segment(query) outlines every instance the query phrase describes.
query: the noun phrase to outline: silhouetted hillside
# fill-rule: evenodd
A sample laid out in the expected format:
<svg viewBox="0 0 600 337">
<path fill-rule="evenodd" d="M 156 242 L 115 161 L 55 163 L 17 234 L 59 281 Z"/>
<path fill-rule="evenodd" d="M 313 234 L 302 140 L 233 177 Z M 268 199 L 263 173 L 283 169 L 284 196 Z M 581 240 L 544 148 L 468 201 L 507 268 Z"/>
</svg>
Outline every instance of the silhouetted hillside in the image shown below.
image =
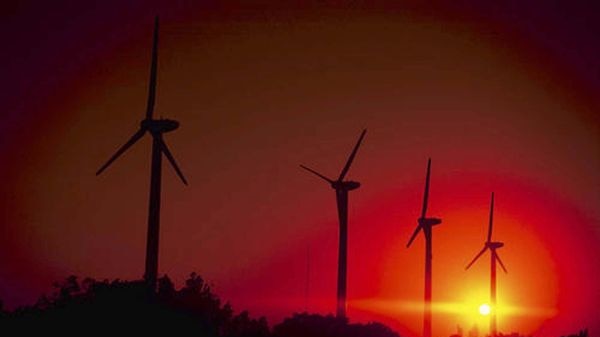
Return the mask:
<svg viewBox="0 0 600 337">
<path fill-rule="evenodd" d="M 80 282 L 77 277 L 71 276 L 59 283 L 54 284 L 55 292 L 49 296 L 42 296 L 35 305 L 20 307 L 11 312 L 3 311 L 0 303 L 0 336 L 10 331 L 11 335 L 27 336 L 44 334 L 53 336 L 122 335 L 127 332 L 139 336 L 144 334 L 174 336 L 239 337 L 309 337 L 400 337 L 386 326 L 377 323 L 361 324 L 349 324 L 347 320 L 342 320 L 329 316 L 297 314 L 275 326 L 271 334 L 265 318 L 253 319 L 244 311 L 236 315 L 229 304 L 223 304 L 203 279 L 193 272 L 181 289 L 177 289 L 167 276 L 158 280 L 158 293 L 151 293 L 143 281 L 98 281 L 88 278 Z"/>
<path fill-rule="evenodd" d="M 381 323 L 349 323 L 347 319 L 304 313 L 297 313 L 278 324 L 270 331 L 265 317 L 253 320 L 245 310 L 236 315 L 229 304 L 223 304 L 201 277 L 192 272 L 182 288 L 177 289 L 166 275 L 158 280 L 158 292 L 151 293 L 143 281 L 98 281 L 88 278 L 80 282 L 77 277 L 71 276 L 59 283 L 54 284 L 55 292 L 49 296 L 42 296 L 35 305 L 20 307 L 12 311 L 5 311 L 0 300 L 0 336 L 75 336 L 99 335 L 120 336 L 129 333 L 136 336 L 145 335 L 224 337 L 400 337 L 397 333 Z M 564 337 L 589 337 L 586 329 L 578 333 Z M 499 334 L 499 337 L 523 337 L 518 334 Z"/>
<path fill-rule="evenodd" d="M 509 334 L 499 332 L 496 337 L 535 337 L 531 335 L 523 335 L 514 332 Z M 575 334 L 571 334 L 567 336 L 560 336 L 563 337 L 588 337 L 588 330 L 584 329 Z M 462 337 L 462 335 L 458 334 L 454 334 L 449 337 Z M 490 337 L 490 335 L 483 335 L 486 337 Z M 472 333 L 467 335 L 477 335 Z"/>
<path fill-rule="evenodd" d="M 48 335 L 67 336 L 84 336 L 90 334 L 120 335 L 125 331 L 135 332 L 135 335 L 148 334 L 152 335 L 161 334 L 168 336 L 188 335 L 224 337 L 269 337 L 269 330 L 265 319 L 251 319 L 246 311 L 234 316 L 231 306 L 227 304 L 223 305 L 201 278 L 193 272 L 182 289 L 176 290 L 169 278 L 165 276 L 159 280 L 159 289 L 157 294 L 150 293 L 143 281 L 98 281 L 91 279 L 85 279 L 80 283 L 75 276 L 68 277 L 64 282 L 55 284 L 56 292 L 49 297 L 43 296 L 35 305 L 18 308 L 11 312 L 4 312 L 0 319 L 2 336 L 5 331 L 15 332 L 13 335 L 32 335 L 41 332 Z"/>
</svg>

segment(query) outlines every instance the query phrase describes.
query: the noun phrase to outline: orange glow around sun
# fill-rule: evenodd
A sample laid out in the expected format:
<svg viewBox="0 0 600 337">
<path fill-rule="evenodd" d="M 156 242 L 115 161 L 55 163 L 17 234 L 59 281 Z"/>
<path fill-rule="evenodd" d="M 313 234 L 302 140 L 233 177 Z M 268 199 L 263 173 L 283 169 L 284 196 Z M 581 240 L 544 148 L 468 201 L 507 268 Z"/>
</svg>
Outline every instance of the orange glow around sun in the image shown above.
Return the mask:
<svg viewBox="0 0 600 337">
<path fill-rule="evenodd" d="M 483 246 L 487 229 L 488 201 L 483 193 L 481 200 L 468 200 L 468 195 L 477 193 L 479 177 L 454 177 L 439 181 L 434 185 L 439 194 L 431 212 L 435 214 L 443 214 L 443 223 L 434 230 L 434 280 L 433 297 L 434 325 L 440 333 L 456 331 L 457 326 L 466 331 L 475 327 L 481 332 L 489 332 L 489 316 L 480 312 L 481 304 L 490 302 L 490 256 L 488 251 L 467 271 L 463 268 Z M 497 306 L 488 309 L 496 311 L 499 331 L 505 332 L 518 331 L 533 333 L 544 323 L 557 315 L 561 301 L 554 257 L 547 246 L 539 240 L 539 234 L 534 230 L 540 222 L 552 228 L 558 216 L 552 212 L 540 213 L 537 207 L 547 202 L 542 195 L 537 195 L 532 189 L 527 196 L 519 195 L 524 187 L 518 183 L 505 180 L 502 186 L 497 188 L 493 240 L 505 242 L 505 247 L 497 250 L 509 273 L 504 273 L 498 265 L 497 272 Z M 360 311 L 379 313 L 391 322 L 397 317 L 408 328 L 404 334 L 418 335 L 422 329 L 421 320 L 423 309 L 423 242 L 419 239 L 414 249 L 405 249 L 406 238 L 400 237 L 392 242 L 383 270 L 391 275 L 381 281 L 379 296 L 375 299 L 364 298 L 350 304 Z M 412 219 L 403 216 L 397 222 L 410 223 Z M 412 201 L 396 198 L 395 202 L 399 204 Z M 520 206 L 530 199 L 528 209 Z M 472 207 L 463 207 L 470 202 L 476 202 Z M 419 186 L 415 186 L 414 193 L 418 194 Z M 445 191 L 453 191 L 444 197 Z"/>
</svg>

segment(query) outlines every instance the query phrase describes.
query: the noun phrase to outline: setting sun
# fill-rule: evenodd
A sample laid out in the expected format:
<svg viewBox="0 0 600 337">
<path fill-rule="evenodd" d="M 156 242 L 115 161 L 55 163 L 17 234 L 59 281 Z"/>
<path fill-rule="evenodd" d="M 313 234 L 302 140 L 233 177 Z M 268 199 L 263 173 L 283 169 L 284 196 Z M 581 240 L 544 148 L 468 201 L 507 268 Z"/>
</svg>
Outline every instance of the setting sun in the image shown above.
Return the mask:
<svg viewBox="0 0 600 337">
<path fill-rule="evenodd" d="M 491 311 L 491 307 L 487 304 L 484 303 L 479 306 L 479 312 L 481 315 L 485 315 L 485 316 L 489 315 Z"/>
</svg>

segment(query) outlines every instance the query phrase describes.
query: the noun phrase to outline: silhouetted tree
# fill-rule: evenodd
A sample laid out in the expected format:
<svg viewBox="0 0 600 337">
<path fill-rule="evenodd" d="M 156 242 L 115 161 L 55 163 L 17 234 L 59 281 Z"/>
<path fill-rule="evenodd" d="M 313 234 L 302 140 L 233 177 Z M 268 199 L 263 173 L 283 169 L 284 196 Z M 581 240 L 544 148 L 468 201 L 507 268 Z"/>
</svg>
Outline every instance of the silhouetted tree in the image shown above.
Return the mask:
<svg viewBox="0 0 600 337">
<path fill-rule="evenodd" d="M 223 336 L 230 337 L 257 337 L 270 336 L 270 333 L 266 319 L 262 317 L 258 320 L 250 318 L 247 311 L 243 311 L 232 319 L 231 324 L 227 325 L 226 329 L 223 332 Z"/>
</svg>

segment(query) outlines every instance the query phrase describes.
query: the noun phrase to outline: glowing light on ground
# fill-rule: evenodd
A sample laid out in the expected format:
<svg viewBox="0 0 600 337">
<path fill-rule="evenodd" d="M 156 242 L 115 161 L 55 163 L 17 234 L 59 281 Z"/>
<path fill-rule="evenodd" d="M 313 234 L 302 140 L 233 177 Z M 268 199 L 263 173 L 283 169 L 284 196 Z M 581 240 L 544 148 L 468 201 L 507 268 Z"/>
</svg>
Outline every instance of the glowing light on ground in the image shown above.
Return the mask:
<svg viewBox="0 0 600 337">
<path fill-rule="evenodd" d="M 549 319 L 557 315 L 557 309 L 553 307 L 537 307 L 516 305 L 500 302 L 493 308 L 487 302 L 485 291 L 474 290 L 464 301 L 449 301 L 445 302 L 439 301 L 432 303 L 432 310 L 437 320 L 436 330 L 448 333 L 455 331 L 457 326 L 467 330 L 477 326 L 481 333 L 488 333 L 489 320 L 492 310 L 496 310 L 500 330 L 513 329 L 515 320 Z M 423 312 L 424 303 L 420 301 L 406 301 L 381 298 L 364 298 L 349 300 L 349 306 L 355 310 L 377 313 L 392 320 L 396 319 L 409 329 L 414 335 L 418 335 L 422 329 L 420 321 L 416 324 L 409 324 L 401 318 L 410 316 L 419 319 Z"/>
<path fill-rule="evenodd" d="M 484 303 L 479 306 L 479 312 L 480 314 L 485 316 L 490 314 L 491 310 L 491 307 L 487 304 Z"/>
</svg>

